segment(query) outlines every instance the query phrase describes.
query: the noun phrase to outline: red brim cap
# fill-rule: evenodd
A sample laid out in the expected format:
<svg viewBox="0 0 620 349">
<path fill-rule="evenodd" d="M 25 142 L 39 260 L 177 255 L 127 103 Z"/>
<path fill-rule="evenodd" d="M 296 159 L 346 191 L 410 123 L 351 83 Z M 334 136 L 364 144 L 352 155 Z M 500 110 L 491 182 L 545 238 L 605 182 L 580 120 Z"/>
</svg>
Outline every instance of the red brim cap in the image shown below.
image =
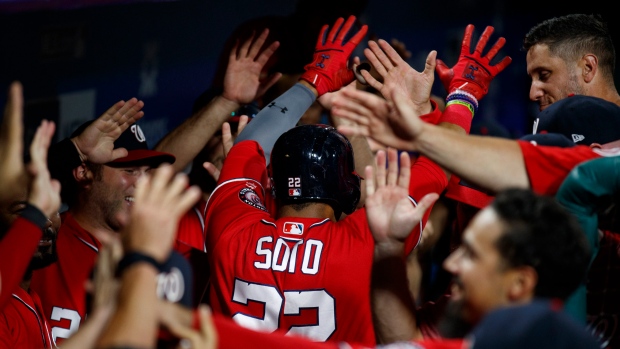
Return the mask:
<svg viewBox="0 0 620 349">
<path fill-rule="evenodd" d="M 147 165 L 153 167 L 157 167 L 163 163 L 167 163 L 171 164 L 175 162 L 176 159 L 175 156 L 169 153 L 145 149 L 138 149 L 129 151 L 127 156 L 120 158 L 108 163 L 107 165 L 116 165 L 120 166 L 131 165 Z"/>
</svg>

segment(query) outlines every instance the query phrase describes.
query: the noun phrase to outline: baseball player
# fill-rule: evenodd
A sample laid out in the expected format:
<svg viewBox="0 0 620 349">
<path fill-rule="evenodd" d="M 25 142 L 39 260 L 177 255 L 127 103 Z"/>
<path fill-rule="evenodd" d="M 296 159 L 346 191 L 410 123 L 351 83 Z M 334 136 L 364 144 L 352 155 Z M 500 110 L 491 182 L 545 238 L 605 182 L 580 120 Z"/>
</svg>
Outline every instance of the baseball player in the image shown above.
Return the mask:
<svg viewBox="0 0 620 349">
<path fill-rule="evenodd" d="M 303 335 L 318 341 L 331 340 L 357 342 L 367 345 L 375 344 L 370 308 L 369 287 L 374 244 L 363 210 L 355 210 L 360 197 L 360 178 L 354 171 L 353 151 L 350 142 L 332 127 L 324 125 L 307 125 L 294 127 L 302 113 L 320 96 L 327 92 L 336 91 L 353 80 L 353 74 L 346 64 L 350 54 L 366 31 L 365 25 L 345 44 L 341 42 L 355 20 L 351 16 L 343 26 L 344 19 L 339 19 L 324 40 L 326 25 L 318 39 L 313 63 L 308 65 L 299 82 L 264 108 L 240 134 L 226 159 L 219 178 L 218 186 L 209 199 L 205 217 L 208 256 L 211 267 L 212 287 L 210 293 L 210 303 L 214 311 L 231 317 L 238 323 L 249 328 Z M 442 168 L 424 158 L 420 158 L 410 167 L 417 181 L 410 192 L 412 202 L 431 192 L 441 192 L 448 183 Z M 464 102 L 450 104 L 442 117 L 430 118 L 448 123 L 464 119 L 471 122 L 472 108 Z M 410 250 L 418 243 L 425 217 L 407 239 Z M 266 161 L 270 161 L 269 176 L 277 211 L 269 211 L 273 197 L 268 193 Z M 433 67 L 424 71 L 433 75 Z M 348 216 L 340 219 L 342 212 Z"/>
<path fill-rule="evenodd" d="M 74 192 L 74 196 L 64 196 L 70 209 L 62 214 L 62 224 L 58 234 L 57 246 L 58 262 L 34 273 L 31 286 L 40 295 L 44 313 L 50 323 L 53 340 L 58 344 L 72 335 L 86 318 L 89 309 L 88 298 L 84 284 L 89 279 L 96 261 L 101 242 L 109 234 L 116 234 L 126 221 L 132 205 L 136 182 L 150 169 L 162 163 L 172 163 L 176 159 L 171 154 L 149 150 L 145 135 L 135 121 L 141 117 L 143 103 L 134 98 L 126 102 L 117 103 L 98 119 L 85 123 L 72 134 L 71 138 L 57 143 L 50 153 L 52 163 L 56 159 L 65 166 L 65 173 L 70 167 L 74 177 L 73 182 L 66 182 L 64 194 Z M 174 252 L 163 266 L 158 281 L 160 294 L 165 300 L 182 303 L 189 306 L 193 304 L 191 267 L 186 259 Z"/>
<path fill-rule="evenodd" d="M 36 292 L 30 288 L 31 278 L 33 270 L 44 268 L 55 261 L 55 242 L 60 220 L 58 213 L 60 205 L 60 188 L 57 181 L 51 180 L 46 164 L 47 153 L 55 128 L 54 123 L 44 120 L 36 131 L 30 149 L 30 162 L 28 166 L 30 177 L 24 172 L 23 177 L 29 178 L 26 187 L 14 184 L 13 192 L 23 191 L 19 198 L 7 207 L 3 201 L 0 208 L 1 220 L 11 222 L 10 228 L 0 230 L 0 247 L 1 265 L 13 268 L 3 269 L 1 284 L 2 296 L 0 303 L 0 348 L 19 348 L 46 349 L 54 347 L 49 327 L 42 310 L 41 302 Z M 5 117 L 5 123 L 15 123 L 8 128 L 19 138 L 12 140 L 21 142 L 21 98 L 21 85 L 16 83 L 11 87 L 10 100 Z M 18 155 L 20 162 L 23 155 L 19 152 L 7 155 Z M 22 148 L 8 146 L 14 150 Z M 4 124 L 3 129 L 8 125 Z"/>
</svg>

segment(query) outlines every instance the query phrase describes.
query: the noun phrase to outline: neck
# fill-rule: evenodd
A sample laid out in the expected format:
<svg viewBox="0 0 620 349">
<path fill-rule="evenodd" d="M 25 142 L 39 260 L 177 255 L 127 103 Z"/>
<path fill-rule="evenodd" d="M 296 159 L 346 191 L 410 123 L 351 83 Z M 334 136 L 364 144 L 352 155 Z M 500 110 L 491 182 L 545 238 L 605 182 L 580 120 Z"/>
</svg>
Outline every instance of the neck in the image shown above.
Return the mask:
<svg viewBox="0 0 620 349">
<path fill-rule="evenodd" d="M 118 232 L 114 229 L 99 217 L 99 219 L 92 219 L 97 216 L 90 214 L 84 210 L 80 209 L 70 209 L 71 214 L 75 220 L 82 228 L 88 232 L 98 241 L 103 240 L 99 237 L 111 235 Z"/>
<path fill-rule="evenodd" d="M 288 217 L 313 218 L 328 218 L 333 221 L 337 221 L 335 217 L 334 212 L 331 206 L 327 204 L 318 202 L 316 203 L 312 203 L 300 209 L 295 209 L 293 205 L 285 205 L 281 206 L 278 210 L 277 218 Z"/>
</svg>

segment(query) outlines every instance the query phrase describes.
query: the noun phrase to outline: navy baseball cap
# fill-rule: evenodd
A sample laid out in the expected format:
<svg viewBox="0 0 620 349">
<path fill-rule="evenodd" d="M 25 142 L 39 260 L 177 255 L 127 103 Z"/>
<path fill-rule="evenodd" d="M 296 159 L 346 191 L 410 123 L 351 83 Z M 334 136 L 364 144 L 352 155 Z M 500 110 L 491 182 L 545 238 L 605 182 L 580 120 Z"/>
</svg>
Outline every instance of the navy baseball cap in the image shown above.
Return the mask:
<svg viewBox="0 0 620 349">
<path fill-rule="evenodd" d="M 562 311 L 560 302 L 541 299 L 535 299 L 531 303 L 505 307 L 493 311 L 483 318 L 479 324 L 475 327 L 468 339 L 471 344 L 470 349 L 519 349 L 523 348 L 536 349 L 551 349 L 555 348 L 570 349 L 598 349 L 602 347 L 594 336 L 586 330 L 586 324 L 581 323 L 574 319 L 567 313 Z"/>
<path fill-rule="evenodd" d="M 579 95 L 575 95 L 563 99 L 554 103 L 540 113 L 534 125 L 534 133 L 538 134 L 551 133 L 558 133 L 567 137 L 572 140 L 574 144 L 589 145 L 593 143 L 604 144 L 620 139 L 620 107 L 614 103 L 595 97 Z"/>
<path fill-rule="evenodd" d="M 557 133 L 539 133 L 535 134 L 531 134 L 525 135 L 518 139 L 531 142 L 537 145 L 549 146 L 568 147 L 574 147 L 575 145 L 572 140 L 566 137 L 565 135 Z"/>
<path fill-rule="evenodd" d="M 136 166 L 147 165 L 152 167 L 156 167 L 163 163 L 168 163 L 172 164 L 176 160 L 175 156 L 169 153 L 152 150 L 149 149 L 144 133 L 138 124 L 135 123 L 122 133 L 118 139 L 114 143 L 115 148 L 125 148 L 128 152 L 127 156 L 120 158 L 106 164 L 110 166 Z M 86 122 L 79 127 L 71 134 L 71 138 L 75 137 L 83 132 L 85 128 L 95 120 L 91 120 Z"/>
</svg>

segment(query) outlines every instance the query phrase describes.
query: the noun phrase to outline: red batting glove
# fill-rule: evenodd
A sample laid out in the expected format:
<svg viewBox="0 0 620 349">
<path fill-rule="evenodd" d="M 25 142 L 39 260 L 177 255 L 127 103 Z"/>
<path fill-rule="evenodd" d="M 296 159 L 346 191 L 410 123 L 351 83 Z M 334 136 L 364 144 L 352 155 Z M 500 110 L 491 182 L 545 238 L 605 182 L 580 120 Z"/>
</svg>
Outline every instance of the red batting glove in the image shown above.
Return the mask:
<svg viewBox="0 0 620 349">
<path fill-rule="evenodd" d="M 466 28 L 462 43 L 461 53 L 458 61 L 453 68 L 448 68 L 443 61 L 437 59 L 436 71 L 449 94 L 458 89 L 472 94 L 478 101 L 487 94 L 489 85 L 494 77 L 511 63 L 512 59 L 508 56 L 503 58 L 498 64 L 491 66 L 490 62 L 504 45 L 506 41 L 504 37 L 500 37 L 484 57 L 482 57 L 482 52 L 494 30 L 493 26 L 487 26 L 485 30 L 482 34 L 474 52 L 470 54 L 470 44 L 474 26 L 470 24 Z"/>
<path fill-rule="evenodd" d="M 354 74 L 352 70 L 348 68 L 348 61 L 351 54 L 360 41 L 365 35 L 367 31 L 367 25 L 363 25 L 361 29 L 347 42 L 343 43 L 344 38 L 356 20 L 356 16 L 350 16 L 343 27 L 344 18 L 337 18 L 325 41 L 325 34 L 329 25 L 324 25 L 318 38 L 315 49 L 312 63 L 308 64 L 304 67 L 305 71 L 300 78 L 308 82 L 316 88 L 319 96 L 329 92 L 336 91 L 352 82 L 354 78 Z"/>
</svg>

